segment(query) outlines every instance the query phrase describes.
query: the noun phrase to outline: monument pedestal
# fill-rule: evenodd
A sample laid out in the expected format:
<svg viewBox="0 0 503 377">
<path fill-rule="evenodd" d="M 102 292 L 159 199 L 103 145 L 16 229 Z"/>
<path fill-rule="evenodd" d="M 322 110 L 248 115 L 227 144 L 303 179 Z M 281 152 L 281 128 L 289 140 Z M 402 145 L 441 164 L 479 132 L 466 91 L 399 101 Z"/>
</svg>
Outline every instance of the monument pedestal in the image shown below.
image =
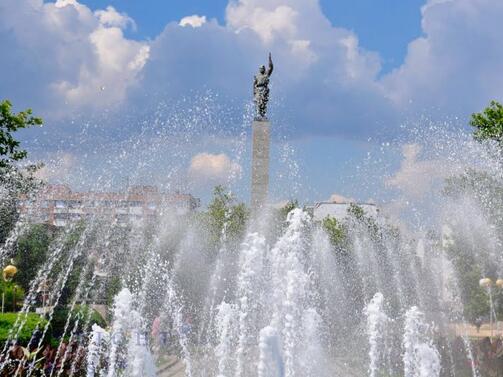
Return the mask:
<svg viewBox="0 0 503 377">
<path fill-rule="evenodd" d="M 251 206 L 253 212 L 259 210 L 265 206 L 267 202 L 269 181 L 269 162 L 270 124 L 268 120 L 254 120 L 252 128 L 253 147 L 252 148 L 252 172 L 251 195 Z"/>
</svg>

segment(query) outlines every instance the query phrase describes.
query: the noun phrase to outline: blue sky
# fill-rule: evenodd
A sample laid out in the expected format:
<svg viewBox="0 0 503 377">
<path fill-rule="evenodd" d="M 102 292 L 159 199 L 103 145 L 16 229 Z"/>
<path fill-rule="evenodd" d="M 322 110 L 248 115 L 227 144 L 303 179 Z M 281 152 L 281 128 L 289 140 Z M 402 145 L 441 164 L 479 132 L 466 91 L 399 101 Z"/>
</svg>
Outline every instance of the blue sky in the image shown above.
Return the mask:
<svg viewBox="0 0 503 377">
<path fill-rule="evenodd" d="M 23 132 L 22 137 L 33 158 L 47 162 L 43 174 L 49 181 L 66 181 L 76 186 L 88 187 L 100 181 L 118 187 L 125 181 L 151 182 L 170 189 L 189 190 L 206 199 L 215 183 L 228 183 L 245 201 L 248 196 L 252 76 L 271 50 L 276 67 L 272 81 L 270 111 L 273 128 L 272 201 L 295 197 L 307 202 L 328 199 L 333 193 L 363 200 L 388 196 L 386 181 L 396 182 L 407 156 L 408 144 L 429 144 L 416 136 L 431 123 L 446 130 L 467 129 L 468 115 L 485 107 L 491 99 L 503 99 L 503 75 L 497 75 L 503 65 L 503 46 L 500 41 L 503 4 L 500 0 L 244 0 L 181 1 L 85 0 L 5 0 L 0 3 L 0 42 L 7 53 L 0 61 L 0 90 L 0 98 L 10 98 L 16 109 L 31 107 L 46 120 L 44 128 Z M 359 173 L 378 162 L 383 169 L 371 169 L 375 177 Z"/>
<path fill-rule="evenodd" d="M 383 71 L 386 72 L 400 65 L 406 53 L 408 43 L 413 39 L 421 35 L 421 16 L 420 7 L 425 4 L 425 0 L 321 0 L 321 6 L 325 14 L 333 24 L 352 30 L 358 35 L 362 46 L 370 50 L 378 51 L 383 59 Z M 228 0 L 151 0 L 144 2 L 129 0 L 86 0 L 81 2 L 93 9 L 102 9 L 110 5 L 127 13 L 134 19 L 137 25 L 137 31 L 129 33 L 130 37 L 138 39 L 149 38 L 155 38 L 164 28 L 166 23 L 179 20 L 185 16 L 193 14 L 205 15 L 209 18 L 216 18 L 222 24 L 225 20 L 225 10 Z"/>
</svg>

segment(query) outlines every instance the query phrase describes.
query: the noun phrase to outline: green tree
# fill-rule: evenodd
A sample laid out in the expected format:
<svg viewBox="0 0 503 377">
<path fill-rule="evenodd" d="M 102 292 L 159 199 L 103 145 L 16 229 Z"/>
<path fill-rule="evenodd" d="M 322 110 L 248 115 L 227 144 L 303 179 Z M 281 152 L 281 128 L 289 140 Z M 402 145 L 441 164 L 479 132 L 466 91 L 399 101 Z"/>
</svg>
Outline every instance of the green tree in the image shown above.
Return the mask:
<svg viewBox="0 0 503 377">
<path fill-rule="evenodd" d="M 463 303 L 463 309 L 465 317 L 473 323 L 477 318 L 486 316 L 489 312 L 489 299 L 486 292 L 479 285 L 479 280 L 483 277 L 482 268 L 474 256 L 473 250 L 462 240 L 460 235 L 457 235 L 456 240 L 447 250 L 447 255 L 452 263 L 456 273 L 460 297 Z"/>
<path fill-rule="evenodd" d="M 503 141 L 503 105 L 495 101 L 491 101 L 490 105 L 480 113 L 473 113 L 469 124 L 475 128 L 473 135 L 475 139 L 480 141 L 485 140 L 493 140 L 502 143 Z"/>
<path fill-rule="evenodd" d="M 206 220 L 211 239 L 212 245 L 218 245 L 221 239 L 225 229 L 225 235 L 228 240 L 236 240 L 242 237 L 245 230 L 249 212 L 244 203 L 238 203 L 235 197 L 222 186 L 215 187 L 212 200 L 205 215 Z"/>
<path fill-rule="evenodd" d="M 30 165 L 22 169 L 18 168 L 15 163 L 27 157 L 27 151 L 20 148 L 20 142 L 14 138 L 13 133 L 21 129 L 42 124 L 42 119 L 33 116 L 30 109 L 17 113 L 12 113 L 12 105 L 7 99 L 0 103 L 0 189 L 2 193 L 0 200 L 0 244 L 4 242 L 18 218 L 17 207 L 17 201 L 20 194 L 25 194 L 31 191 L 40 184 L 33 174 L 40 166 L 34 165 Z"/>
<path fill-rule="evenodd" d="M 465 316 L 472 321 L 479 317 L 487 314 L 489 310 L 487 293 L 479 285 L 479 280 L 485 276 L 495 279 L 499 277 L 496 273 L 494 262 L 484 249 L 482 240 L 475 242 L 476 250 L 472 239 L 466 239 L 466 235 L 454 229 L 453 237 L 455 242 L 448 250 L 448 255 L 459 278 L 459 284 L 460 294 L 464 304 Z M 468 169 L 464 173 L 448 178 L 445 183 L 444 195 L 454 200 L 458 201 L 465 197 L 471 198 L 478 206 L 486 220 L 490 229 L 499 239 L 499 243 L 503 243 L 503 184 L 498 178 L 483 171 Z M 497 316 L 503 317 L 503 307 L 500 303 L 502 299 L 498 299 L 496 307 Z M 479 254 L 478 258 L 473 256 Z M 502 296 L 500 291 L 498 296 Z"/>
<path fill-rule="evenodd" d="M 298 200 L 294 199 L 287 202 L 284 206 L 279 209 L 279 215 L 281 219 L 282 222 L 286 221 L 288 214 L 293 210 L 300 207 L 299 204 Z"/>
<path fill-rule="evenodd" d="M 18 273 L 16 276 L 16 281 L 27 291 L 29 290 L 31 281 L 36 275 L 39 269 L 46 259 L 48 251 L 49 245 L 52 239 L 52 232 L 47 224 L 35 224 L 24 234 L 17 240 L 17 248 L 14 257 L 15 263 L 18 269 Z"/>
<path fill-rule="evenodd" d="M 331 244 L 336 248 L 340 248 L 346 246 L 347 236 L 347 231 L 344 225 L 339 221 L 335 217 L 328 216 L 322 220 L 322 226 L 325 231 L 329 237 Z"/>
<path fill-rule="evenodd" d="M 15 161 L 19 161 L 27 157 L 27 151 L 20 148 L 20 142 L 14 138 L 12 134 L 18 130 L 33 126 L 42 125 L 42 119 L 37 117 L 32 116 L 32 109 L 27 109 L 16 114 L 12 112 L 12 105 L 7 99 L 0 103 L 0 167 L 9 167 Z"/>
</svg>

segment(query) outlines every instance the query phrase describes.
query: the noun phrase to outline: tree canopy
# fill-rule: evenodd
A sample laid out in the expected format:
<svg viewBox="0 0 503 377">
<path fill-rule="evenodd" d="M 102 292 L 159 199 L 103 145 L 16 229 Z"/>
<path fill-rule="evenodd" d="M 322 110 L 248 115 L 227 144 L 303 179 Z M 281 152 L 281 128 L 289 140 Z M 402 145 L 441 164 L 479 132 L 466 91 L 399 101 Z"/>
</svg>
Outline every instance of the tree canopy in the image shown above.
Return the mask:
<svg viewBox="0 0 503 377">
<path fill-rule="evenodd" d="M 238 203 L 235 197 L 222 186 L 215 186 L 213 194 L 213 198 L 211 202 L 208 206 L 208 210 L 206 216 L 208 228 L 213 244 L 217 245 L 221 242 L 222 233 L 225 227 L 226 238 L 231 239 L 241 239 L 245 230 L 246 224 L 249 214 L 246 206 L 242 203 Z"/>
<path fill-rule="evenodd" d="M 475 139 L 480 141 L 485 140 L 493 140 L 503 144 L 503 105 L 496 101 L 491 101 L 490 105 L 480 113 L 473 113 L 469 124 L 475 128 L 473 135 Z"/>
<path fill-rule="evenodd" d="M 16 114 L 12 112 L 12 105 L 10 101 L 6 100 L 0 102 L 0 167 L 9 167 L 14 161 L 18 161 L 23 159 L 27 156 L 27 152 L 20 148 L 20 142 L 13 137 L 13 133 L 21 129 L 43 124 L 42 119 L 32 115 L 32 109 L 27 109 Z"/>
</svg>

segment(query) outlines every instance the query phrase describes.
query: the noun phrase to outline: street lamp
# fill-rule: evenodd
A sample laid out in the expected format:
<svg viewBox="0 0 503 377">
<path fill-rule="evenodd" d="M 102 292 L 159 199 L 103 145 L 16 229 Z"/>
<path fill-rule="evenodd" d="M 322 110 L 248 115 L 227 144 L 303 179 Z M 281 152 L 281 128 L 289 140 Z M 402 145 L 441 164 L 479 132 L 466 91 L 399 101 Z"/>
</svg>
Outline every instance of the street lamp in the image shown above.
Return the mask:
<svg viewBox="0 0 503 377">
<path fill-rule="evenodd" d="M 3 280 L 7 283 L 11 283 L 18 271 L 18 269 L 13 265 L 13 261 L 11 259 L 11 264 L 5 267 L 2 274 Z M 5 292 L 4 288 L 2 295 L 2 313 L 4 313 Z M 16 295 L 15 288 L 16 290 L 15 284 L 13 288 L 13 292 L 14 312 L 15 310 L 15 293 Z"/>
</svg>

